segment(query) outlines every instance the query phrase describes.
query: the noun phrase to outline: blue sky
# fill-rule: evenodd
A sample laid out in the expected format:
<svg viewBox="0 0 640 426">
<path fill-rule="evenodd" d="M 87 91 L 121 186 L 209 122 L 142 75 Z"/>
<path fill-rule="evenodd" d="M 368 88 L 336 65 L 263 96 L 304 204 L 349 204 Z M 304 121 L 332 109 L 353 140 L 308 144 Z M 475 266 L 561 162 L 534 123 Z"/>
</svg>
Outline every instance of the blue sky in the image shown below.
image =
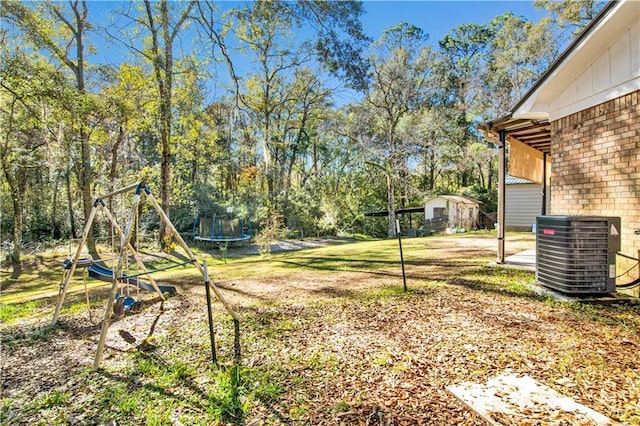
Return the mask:
<svg viewBox="0 0 640 426">
<path fill-rule="evenodd" d="M 365 0 L 363 4 L 365 12 L 361 18 L 364 32 L 376 41 L 384 30 L 401 22 L 405 22 L 419 27 L 429 35 L 429 42 L 435 47 L 444 35 L 459 25 L 467 23 L 485 23 L 497 16 L 509 11 L 533 21 L 539 20 L 546 13 L 535 10 L 532 0 L 490 1 L 429 0 L 411 1 Z M 97 56 L 100 62 L 116 65 L 131 53 L 121 46 L 105 43 L 94 38 L 98 48 Z M 105 1 L 89 0 L 90 18 L 99 26 L 107 25 L 110 21 L 110 11 L 123 3 L 119 1 Z M 225 64 L 214 65 L 214 75 L 213 80 L 224 86 L 229 81 Z M 336 91 L 335 96 L 342 99 L 339 103 L 355 100 L 351 91 L 342 89 Z M 217 98 L 227 91 L 215 83 L 209 86 L 210 96 Z M 236 70 L 241 72 L 252 66 L 240 57 L 236 57 Z M 223 9 L 237 5 L 237 1 L 220 1 L 220 7 Z"/>
<path fill-rule="evenodd" d="M 505 12 L 510 11 L 517 15 L 521 15 L 532 21 L 538 21 L 544 14 L 534 8 L 533 1 L 412 1 L 387 1 L 364 1 L 365 13 L 362 19 L 365 32 L 375 40 L 387 28 L 401 22 L 406 22 L 420 28 L 430 35 L 430 40 L 434 45 L 450 30 L 464 23 L 484 23 Z"/>
<path fill-rule="evenodd" d="M 444 0 L 395 1 L 391 0 L 366 0 L 362 2 L 365 10 L 361 20 L 365 31 L 373 40 L 377 40 L 385 29 L 402 22 L 406 22 L 419 27 L 429 34 L 431 43 L 436 46 L 438 41 L 448 32 L 459 25 L 466 23 L 484 23 L 501 14 L 510 11 L 517 15 L 521 15 L 530 20 L 538 20 L 545 14 L 534 8 L 533 1 L 521 0 L 510 0 L 494 1 L 478 0 L 474 1 Z M 118 5 L 119 1 L 102 1 L 90 0 L 90 19 L 97 20 L 97 25 L 106 25 L 109 20 L 109 11 Z M 114 58 L 109 58 L 111 52 L 100 52 L 100 56 L 107 57 L 109 62 L 120 62 L 120 52 L 115 53 Z M 237 1 L 220 1 L 221 7 L 236 5 Z"/>
</svg>

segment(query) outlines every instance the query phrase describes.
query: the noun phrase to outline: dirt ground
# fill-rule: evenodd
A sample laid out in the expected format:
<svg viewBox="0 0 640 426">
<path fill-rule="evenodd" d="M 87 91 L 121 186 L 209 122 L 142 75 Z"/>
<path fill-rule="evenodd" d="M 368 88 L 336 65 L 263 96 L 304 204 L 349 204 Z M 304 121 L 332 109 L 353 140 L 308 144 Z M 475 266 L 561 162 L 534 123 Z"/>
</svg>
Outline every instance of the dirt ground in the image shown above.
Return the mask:
<svg viewBox="0 0 640 426">
<path fill-rule="evenodd" d="M 406 264 L 410 292 L 397 291 L 401 277 L 396 267 L 371 258 L 369 265 L 321 253 L 302 262 L 296 258 L 279 260 L 282 265 L 292 261 L 290 270 L 267 276 L 259 271 L 234 279 L 219 277 L 215 280 L 241 317 L 243 354 L 242 363 L 249 373 L 265 375 L 246 385 L 247 412 L 241 422 L 255 426 L 264 424 L 431 425 L 484 424 L 446 391 L 445 386 L 471 380 L 479 382 L 504 371 L 527 375 L 624 424 L 640 424 L 640 310 L 623 306 L 576 306 L 556 303 L 513 288 L 508 283 L 531 281 L 533 274 L 484 267 L 495 255 L 495 238 L 479 237 L 439 239 L 425 245 L 418 261 L 415 257 Z M 43 317 L 0 328 L 2 340 L 2 399 L 7 403 L 2 424 L 48 424 L 49 412 L 23 414 L 18 407 L 55 389 L 72 395 L 65 405 L 65 424 L 100 424 L 105 416 L 91 401 L 96 381 L 108 386 L 127 378 L 121 373 L 131 366 L 131 353 L 145 351 L 143 344 L 154 343 L 154 355 L 168 360 L 171 353 L 191 345 L 194 364 L 205 363 L 207 334 L 203 321 L 203 287 L 195 280 L 177 282 L 180 294 L 163 303 L 151 300 L 140 313 L 115 320 L 109 330 L 102 372 L 91 372 L 103 309 L 96 305 L 91 312 L 66 313 L 58 327 L 43 334 L 50 320 L 43 305 Z M 182 395 L 180 408 L 172 408 L 172 424 L 190 424 L 176 419 L 198 409 L 188 403 L 195 387 L 203 386 L 197 376 L 183 389 L 171 389 L 174 395 Z M 559 412 L 553 420 L 535 414 L 501 424 L 553 425 L 590 424 L 573 422 Z M 507 244 L 508 254 L 532 247 L 531 237 L 517 237 Z M 277 396 L 270 397 L 258 389 L 262 379 L 277 387 Z M 222 329 L 220 352 L 230 354 L 230 337 Z M 134 418 L 118 424 L 145 424 L 144 419 Z M 216 315 L 223 316 L 223 308 L 216 304 Z"/>
</svg>

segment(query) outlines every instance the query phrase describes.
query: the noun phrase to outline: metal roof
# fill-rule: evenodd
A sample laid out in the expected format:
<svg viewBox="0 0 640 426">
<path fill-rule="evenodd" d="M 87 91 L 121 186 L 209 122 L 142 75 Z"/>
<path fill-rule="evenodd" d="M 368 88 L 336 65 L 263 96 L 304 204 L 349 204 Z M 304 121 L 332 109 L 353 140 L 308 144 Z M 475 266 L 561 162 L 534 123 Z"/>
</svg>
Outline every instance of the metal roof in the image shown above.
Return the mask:
<svg viewBox="0 0 640 426">
<path fill-rule="evenodd" d="M 505 177 L 505 184 L 509 185 L 518 184 L 535 184 L 535 182 L 530 181 L 526 179 L 515 177 L 507 174 Z"/>
</svg>

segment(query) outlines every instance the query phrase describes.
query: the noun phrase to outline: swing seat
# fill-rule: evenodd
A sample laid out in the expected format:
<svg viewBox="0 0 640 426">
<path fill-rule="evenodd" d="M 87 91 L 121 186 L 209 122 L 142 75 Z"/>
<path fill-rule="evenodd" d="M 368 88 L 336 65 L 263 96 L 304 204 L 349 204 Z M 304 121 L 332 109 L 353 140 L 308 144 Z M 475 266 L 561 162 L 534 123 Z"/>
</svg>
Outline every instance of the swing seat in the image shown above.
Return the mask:
<svg viewBox="0 0 640 426">
<path fill-rule="evenodd" d="M 120 295 L 121 294 L 116 293 L 115 300 L 117 306 L 118 302 L 126 311 L 136 312 L 140 310 L 141 306 L 142 305 L 140 301 L 136 301 L 133 297 Z"/>
<path fill-rule="evenodd" d="M 96 279 L 108 282 L 112 282 L 113 276 L 112 270 L 97 264 L 95 264 L 88 268 L 89 276 Z M 151 284 L 133 277 L 128 277 L 124 275 L 119 278 L 120 281 L 132 286 L 136 286 L 143 290 L 152 291 L 156 291 Z M 159 290 L 163 293 L 167 293 L 174 296 L 177 292 L 176 288 L 172 286 L 166 286 L 158 285 Z"/>
<path fill-rule="evenodd" d="M 123 306 L 125 310 L 131 310 L 134 305 L 136 302 L 136 300 L 132 297 L 125 297 L 123 302 Z"/>
</svg>

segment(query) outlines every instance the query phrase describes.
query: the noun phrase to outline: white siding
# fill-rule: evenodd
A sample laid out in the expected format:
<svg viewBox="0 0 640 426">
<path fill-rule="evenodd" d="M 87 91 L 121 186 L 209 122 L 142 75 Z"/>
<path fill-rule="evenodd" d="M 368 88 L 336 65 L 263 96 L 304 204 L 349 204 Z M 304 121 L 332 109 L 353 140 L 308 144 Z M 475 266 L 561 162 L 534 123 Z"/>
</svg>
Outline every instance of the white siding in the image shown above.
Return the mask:
<svg viewBox="0 0 640 426">
<path fill-rule="evenodd" d="M 459 203 L 443 197 L 438 197 L 425 202 L 425 219 L 434 219 L 434 208 L 447 208 L 447 213 L 448 225 L 452 226 L 456 226 L 467 229 L 471 229 L 478 221 L 479 211 L 479 207 L 477 203 Z"/>
<path fill-rule="evenodd" d="M 434 217 L 434 210 L 433 212 L 434 207 L 437 208 L 446 208 L 448 207 L 447 202 L 447 200 L 443 198 L 436 198 L 431 200 L 430 200 L 425 203 L 425 219 L 433 219 Z"/>
<path fill-rule="evenodd" d="M 640 88 L 639 39 L 640 29 L 640 21 L 636 20 L 628 26 L 619 30 L 608 46 L 604 46 L 599 56 L 593 59 L 591 63 L 577 74 L 573 80 L 567 83 L 551 102 L 549 119 L 551 121 L 578 111 L 617 97 L 625 93 L 629 93 Z M 634 1 L 635 14 L 640 7 L 640 1 Z"/>
<path fill-rule="evenodd" d="M 570 50 L 564 52 L 562 61 L 547 74 L 546 73 L 535 90 L 520 101 L 519 106 L 512 114 L 512 118 L 546 119 L 551 122 L 640 89 L 640 0 L 621 0 L 608 6 L 608 11 L 580 40 L 578 44 L 572 45 Z"/>
<path fill-rule="evenodd" d="M 541 190 L 541 185 L 537 184 L 515 184 L 513 185 L 506 185 L 506 197 L 505 224 L 506 228 L 525 228 L 530 229 L 532 225 L 536 223 L 536 216 L 541 214 L 542 210 L 541 205 L 542 201 Z M 550 197 L 547 193 L 547 214 L 550 214 Z"/>
</svg>

